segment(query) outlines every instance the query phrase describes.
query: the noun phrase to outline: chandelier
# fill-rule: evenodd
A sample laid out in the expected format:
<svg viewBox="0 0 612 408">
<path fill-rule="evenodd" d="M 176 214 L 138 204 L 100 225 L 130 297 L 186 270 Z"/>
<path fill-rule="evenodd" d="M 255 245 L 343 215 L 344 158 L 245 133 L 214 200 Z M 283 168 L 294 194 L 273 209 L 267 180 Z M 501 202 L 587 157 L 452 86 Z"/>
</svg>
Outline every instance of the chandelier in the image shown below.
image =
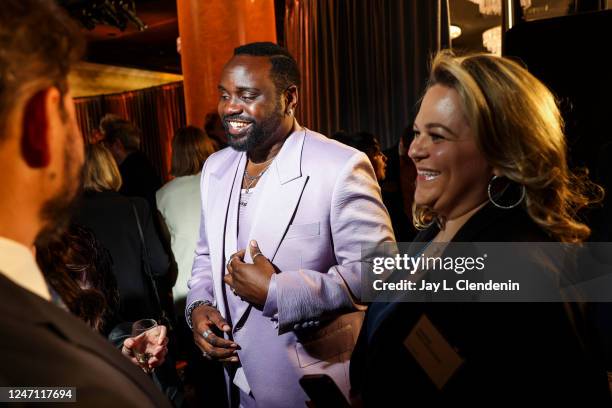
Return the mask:
<svg viewBox="0 0 612 408">
<path fill-rule="evenodd" d="M 496 55 L 501 56 L 501 46 L 502 26 L 497 26 L 483 32 L 482 36 L 483 42 L 483 46 L 491 53 Z"/>
<path fill-rule="evenodd" d="M 474 3 L 479 5 L 479 13 L 486 15 L 500 15 L 502 7 L 502 0 L 469 0 Z M 529 8 L 531 5 L 531 0 L 520 0 L 520 3 L 523 9 Z"/>
</svg>

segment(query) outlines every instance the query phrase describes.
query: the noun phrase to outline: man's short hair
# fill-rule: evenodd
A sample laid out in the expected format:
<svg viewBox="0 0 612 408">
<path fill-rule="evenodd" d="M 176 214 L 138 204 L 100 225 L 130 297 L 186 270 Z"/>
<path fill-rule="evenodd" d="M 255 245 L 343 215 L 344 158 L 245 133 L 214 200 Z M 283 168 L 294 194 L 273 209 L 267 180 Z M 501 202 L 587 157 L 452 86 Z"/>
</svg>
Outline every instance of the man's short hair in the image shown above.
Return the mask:
<svg viewBox="0 0 612 408">
<path fill-rule="evenodd" d="M 104 115 L 100 121 L 99 126 L 99 130 L 104 136 L 115 124 L 125 120 L 118 115 L 109 113 Z"/>
<path fill-rule="evenodd" d="M 120 141 L 125 149 L 129 151 L 139 150 L 140 147 L 141 137 L 139 129 L 134 126 L 131 122 L 116 115 L 106 115 L 102 120 L 100 124 L 100 129 L 104 135 L 104 141 L 107 146 L 112 145 L 116 140 Z"/>
<path fill-rule="evenodd" d="M 7 117 L 18 99 L 30 97 L 39 91 L 52 86 L 56 86 L 62 95 L 68 91 L 67 76 L 72 64 L 81 58 L 84 47 L 84 42 L 78 26 L 53 0 L 2 0 L 0 7 L 0 138 L 5 134 Z"/>
<path fill-rule="evenodd" d="M 269 42 L 256 42 L 237 47 L 234 51 L 234 55 L 264 56 L 269 57 L 272 66 L 270 74 L 278 92 L 282 92 L 292 85 L 299 87 L 301 83 L 301 75 L 296 61 L 288 50 L 276 44 Z"/>
</svg>

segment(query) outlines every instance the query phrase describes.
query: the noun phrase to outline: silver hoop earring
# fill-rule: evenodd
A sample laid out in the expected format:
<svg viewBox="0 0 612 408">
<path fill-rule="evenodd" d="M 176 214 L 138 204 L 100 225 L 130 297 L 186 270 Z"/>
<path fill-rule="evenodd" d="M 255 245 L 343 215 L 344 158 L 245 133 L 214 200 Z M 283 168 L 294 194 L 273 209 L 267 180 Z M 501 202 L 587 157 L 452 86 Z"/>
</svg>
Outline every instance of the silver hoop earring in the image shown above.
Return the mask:
<svg viewBox="0 0 612 408">
<path fill-rule="evenodd" d="M 291 109 L 289 109 L 287 113 L 288 113 L 289 117 L 290 116 L 293 114 L 293 110 Z"/>
<path fill-rule="evenodd" d="M 505 193 L 512 182 L 508 179 L 510 184 L 502 188 L 499 193 L 495 194 L 492 192 L 493 188 L 493 184 L 495 180 L 501 180 L 507 177 L 499 176 L 493 176 L 490 181 L 487 188 L 488 196 L 490 202 L 497 207 L 501 209 L 511 209 L 516 207 L 521 204 L 524 199 L 526 194 L 526 190 L 524 185 L 516 183 L 514 183 L 520 187 L 520 195 L 519 199 L 515 202 L 508 205 L 504 203 L 500 203 L 499 200 L 504 193 Z"/>
</svg>

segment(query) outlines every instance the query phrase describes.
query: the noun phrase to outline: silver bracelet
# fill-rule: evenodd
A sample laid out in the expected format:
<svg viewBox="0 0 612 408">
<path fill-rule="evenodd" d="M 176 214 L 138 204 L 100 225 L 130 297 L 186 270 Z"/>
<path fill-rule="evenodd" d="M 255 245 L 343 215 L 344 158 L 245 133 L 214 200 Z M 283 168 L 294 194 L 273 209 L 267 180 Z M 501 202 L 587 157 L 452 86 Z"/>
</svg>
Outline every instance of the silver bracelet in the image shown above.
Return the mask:
<svg viewBox="0 0 612 408">
<path fill-rule="evenodd" d="M 195 309 L 200 306 L 204 305 L 208 306 L 212 306 L 212 302 L 205 300 L 200 300 L 193 302 L 188 308 L 186 313 L 187 319 L 187 323 L 190 329 L 193 329 L 192 322 L 192 314 Z"/>
</svg>

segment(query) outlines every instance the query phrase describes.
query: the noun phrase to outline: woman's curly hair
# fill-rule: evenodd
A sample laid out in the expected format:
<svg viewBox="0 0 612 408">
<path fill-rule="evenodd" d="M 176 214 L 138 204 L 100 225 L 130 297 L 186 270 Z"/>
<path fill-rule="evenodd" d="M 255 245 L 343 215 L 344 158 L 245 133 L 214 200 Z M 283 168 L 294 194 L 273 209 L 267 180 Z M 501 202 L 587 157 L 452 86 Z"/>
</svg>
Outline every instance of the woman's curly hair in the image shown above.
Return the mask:
<svg viewBox="0 0 612 408">
<path fill-rule="evenodd" d="M 73 223 L 63 234 L 44 247 L 37 247 L 36 255 L 37 261 L 49 284 L 61 298 L 71 313 L 83 320 L 96 331 L 104 334 L 109 332 L 117 319 L 119 306 L 119 294 L 115 277 L 113 273 L 113 263 L 110 253 L 96 238 L 92 231 L 82 226 Z"/>
</svg>

